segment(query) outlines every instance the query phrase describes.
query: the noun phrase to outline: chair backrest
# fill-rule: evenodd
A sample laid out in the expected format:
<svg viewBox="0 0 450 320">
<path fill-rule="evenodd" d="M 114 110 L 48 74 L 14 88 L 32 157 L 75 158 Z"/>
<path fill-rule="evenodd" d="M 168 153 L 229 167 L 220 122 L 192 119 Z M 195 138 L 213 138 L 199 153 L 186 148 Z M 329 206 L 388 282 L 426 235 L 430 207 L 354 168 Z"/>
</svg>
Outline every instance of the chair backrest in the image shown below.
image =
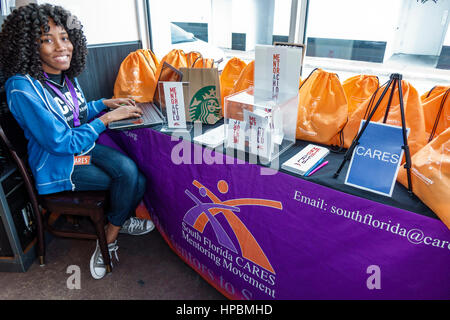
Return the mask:
<svg viewBox="0 0 450 320">
<path fill-rule="evenodd" d="M 18 155 L 22 159 L 26 159 L 27 153 L 27 146 L 28 142 L 24 135 L 24 133 L 22 129 L 10 111 L 7 105 L 6 97 L 6 93 L 0 89 L 0 125 L 3 129 L 5 135 L 10 143 L 9 148 L 13 149 Z"/>
<path fill-rule="evenodd" d="M 18 154 L 8 138 L 2 126 L 0 124 L 0 139 L 2 143 L 6 148 L 9 152 L 12 159 L 15 163 L 23 179 L 28 193 L 34 207 L 35 203 L 37 205 L 37 195 L 32 177 L 28 169 L 27 164 L 25 159 Z M 37 206 L 36 208 L 37 211 Z"/>
<path fill-rule="evenodd" d="M 1 125 L 0 127 L 0 140 L 9 152 L 12 158 L 16 164 L 19 171 L 24 182 L 25 187 L 27 192 L 38 228 L 38 230 L 42 230 L 42 218 L 39 207 L 38 199 L 38 195 L 36 190 L 34 186 L 34 182 L 32 178 L 30 173 L 27 168 L 26 161 L 18 155 L 5 133 Z M 44 250 L 42 246 L 43 240 L 39 239 L 39 245 L 40 249 L 37 251 L 42 252 Z M 38 234 L 38 238 L 42 238 L 42 231 L 38 231 L 39 235 Z M 43 253 L 39 253 L 39 256 L 43 255 Z"/>
<path fill-rule="evenodd" d="M 34 211 L 37 218 L 39 218 L 38 196 L 34 186 L 34 182 L 27 165 L 27 141 L 21 128 L 7 107 L 6 96 L 4 90 L 0 90 L 0 140 L 3 146 L 3 149 L 7 151 L 16 165 L 22 177 Z"/>
</svg>

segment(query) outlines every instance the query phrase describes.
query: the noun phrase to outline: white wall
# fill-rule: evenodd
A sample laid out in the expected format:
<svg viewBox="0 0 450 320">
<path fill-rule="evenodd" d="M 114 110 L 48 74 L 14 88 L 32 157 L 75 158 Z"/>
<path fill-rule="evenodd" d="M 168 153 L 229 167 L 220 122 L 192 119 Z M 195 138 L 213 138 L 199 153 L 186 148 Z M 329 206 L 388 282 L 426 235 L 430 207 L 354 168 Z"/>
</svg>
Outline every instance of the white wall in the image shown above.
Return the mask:
<svg viewBox="0 0 450 320">
<path fill-rule="evenodd" d="M 140 40 L 139 34 L 135 0 L 43 0 L 39 0 L 38 4 L 49 3 L 62 6 L 78 17 L 84 27 L 84 31 L 89 45 Z"/>
</svg>

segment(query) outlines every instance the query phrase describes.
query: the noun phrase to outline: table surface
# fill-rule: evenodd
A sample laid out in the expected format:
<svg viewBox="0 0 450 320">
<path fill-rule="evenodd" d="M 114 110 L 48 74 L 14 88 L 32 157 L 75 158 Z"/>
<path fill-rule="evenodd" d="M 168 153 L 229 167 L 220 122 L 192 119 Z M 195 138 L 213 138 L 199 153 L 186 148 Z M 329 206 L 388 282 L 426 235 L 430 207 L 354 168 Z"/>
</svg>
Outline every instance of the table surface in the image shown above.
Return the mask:
<svg viewBox="0 0 450 320">
<path fill-rule="evenodd" d="M 258 160 L 259 165 L 276 169 L 281 172 L 336 190 L 387 205 L 397 208 L 402 209 L 432 218 L 439 219 L 433 211 L 429 208 L 415 195 L 408 192 L 407 188 L 398 182 L 396 182 L 392 197 L 388 197 L 353 187 L 345 184 L 345 177 L 350 161 L 347 161 L 342 170 L 337 178 L 333 178 L 334 174 L 343 161 L 346 149 L 343 149 L 339 152 L 334 151 L 330 146 L 321 145 L 330 149 L 330 153 L 325 159 L 330 162 L 324 167 L 313 175 L 309 177 L 302 176 L 280 168 L 282 164 L 302 149 L 312 142 L 300 140 L 296 140 L 295 144 L 287 150 L 281 154 L 279 158 L 268 164 L 262 163 Z M 223 124 L 223 119 L 213 125 L 202 124 L 201 128 L 202 132 L 198 133 L 193 130 L 190 131 L 191 142 L 195 143 L 192 137 L 206 132 Z M 226 154 L 227 152 L 224 147 L 220 147 L 213 150 Z M 151 126 L 151 129 L 161 132 L 161 131 L 162 125 Z M 245 153 L 245 161 L 249 162 L 249 154 Z M 161 133 L 171 135 L 170 131 Z M 322 145 L 317 143 L 313 144 Z"/>
</svg>

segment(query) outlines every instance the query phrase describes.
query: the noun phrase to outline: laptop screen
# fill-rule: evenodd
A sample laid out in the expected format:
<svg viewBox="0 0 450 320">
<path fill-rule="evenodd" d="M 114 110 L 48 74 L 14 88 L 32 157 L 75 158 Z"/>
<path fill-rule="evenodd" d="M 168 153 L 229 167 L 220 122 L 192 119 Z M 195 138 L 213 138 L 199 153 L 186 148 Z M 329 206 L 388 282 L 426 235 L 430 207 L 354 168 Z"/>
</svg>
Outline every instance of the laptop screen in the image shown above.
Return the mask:
<svg viewBox="0 0 450 320">
<path fill-rule="evenodd" d="M 182 72 L 177 69 L 171 65 L 165 62 L 164 62 L 160 73 L 155 91 L 153 99 L 153 103 L 160 107 L 159 102 L 160 101 L 159 96 L 159 86 L 160 82 L 169 81 L 179 82 L 181 81 L 183 76 Z"/>
</svg>

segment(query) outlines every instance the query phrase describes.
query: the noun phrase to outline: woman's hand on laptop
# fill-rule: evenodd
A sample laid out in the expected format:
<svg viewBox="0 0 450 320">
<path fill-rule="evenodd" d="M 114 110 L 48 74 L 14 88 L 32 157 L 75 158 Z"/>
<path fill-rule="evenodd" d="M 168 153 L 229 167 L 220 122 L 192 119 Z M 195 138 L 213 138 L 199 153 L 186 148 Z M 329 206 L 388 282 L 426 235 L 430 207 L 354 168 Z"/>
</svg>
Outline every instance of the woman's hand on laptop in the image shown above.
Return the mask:
<svg viewBox="0 0 450 320">
<path fill-rule="evenodd" d="M 118 98 L 114 99 L 104 99 L 102 102 L 108 107 L 112 109 L 115 109 L 120 107 L 121 106 L 129 105 L 132 106 L 136 106 L 136 104 L 134 100 L 130 98 Z"/>
<path fill-rule="evenodd" d="M 141 117 L 143 113 L 141 109 L 139 107 L 132 105 L 123 105 L 118 107 L 117 107 L 113 110 L 104 114 L 100 117 L 99 118 L 104 124 L 106 126 L 111 122 L 126 119 L 133 118 L 137 118 Z"/>
</svg>

